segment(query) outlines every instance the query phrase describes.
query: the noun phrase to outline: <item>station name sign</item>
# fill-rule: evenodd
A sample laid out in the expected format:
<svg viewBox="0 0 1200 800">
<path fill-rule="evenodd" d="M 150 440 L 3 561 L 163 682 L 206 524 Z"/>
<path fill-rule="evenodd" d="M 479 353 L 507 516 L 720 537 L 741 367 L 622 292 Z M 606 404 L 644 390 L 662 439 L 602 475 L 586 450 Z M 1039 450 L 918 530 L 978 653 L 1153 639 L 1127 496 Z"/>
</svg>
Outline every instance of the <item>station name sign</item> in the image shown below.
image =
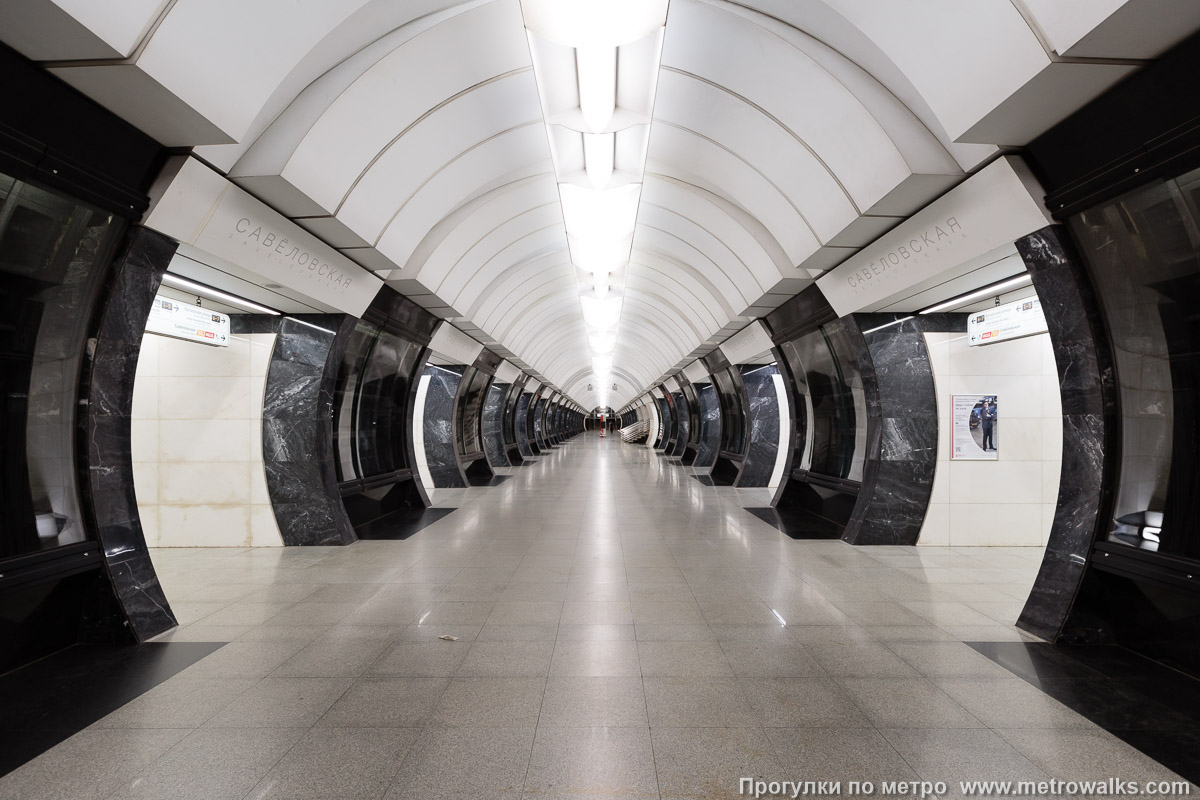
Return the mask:
<svg viewBox="0 0 1200 800">
<path fill-rule="evenodd" d="M 315 300 L 315 305 L 361 317 L 383 284 L 381 279 L 192 157 L 175 157 L 151 192 L 156 199 L 147 217 L 148 226 L 217 259 L 209 262 L 201 255 L 189 256 L 237 274 L 260 285 L 275 283 Z"/>
<path fill-rule="evenodd" d="M 1051 224 L 1052 220 L 1040 201 L 1045 194 L 1021 158 L 1006 155 L 994 161 L 817 280 L 817 285 L 838 315 L 881 310 L 975 270 L 1018 239 Z"/>
<path fill-rule="evenodd" d="M 846 286 L 856 292 L 865 287 L 865 283 L 878 279 L 888 280 L 895 271 L 905 269 L 912 263 L 916 263 L 927 258 L 934 253 L 940 252 L 941 247 L 954 244 L 956 233 L 959 238 L 966 237 L 962 225 L 955 216 L 948 216 L 945 220 L 915 234 L 905 243 L 897 245 L 873 259 L 859 269 L 845 276 Z"/>
</svg>

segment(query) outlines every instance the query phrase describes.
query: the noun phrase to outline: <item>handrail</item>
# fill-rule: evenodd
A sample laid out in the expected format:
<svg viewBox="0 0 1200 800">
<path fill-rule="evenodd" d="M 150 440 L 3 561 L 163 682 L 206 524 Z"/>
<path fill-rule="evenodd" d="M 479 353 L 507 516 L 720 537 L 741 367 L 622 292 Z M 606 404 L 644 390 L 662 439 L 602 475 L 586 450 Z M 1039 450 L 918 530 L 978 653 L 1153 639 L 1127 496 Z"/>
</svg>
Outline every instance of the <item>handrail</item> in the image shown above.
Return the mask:
<svg viewBox="0 0 1200 800">
<path fill-rule="evenodd" d="M 631 443 L 637 443 L 644 442 L 649 434 L 649 420 L 639 420 L 619 430 L 622 442 Z"/>
</svg>

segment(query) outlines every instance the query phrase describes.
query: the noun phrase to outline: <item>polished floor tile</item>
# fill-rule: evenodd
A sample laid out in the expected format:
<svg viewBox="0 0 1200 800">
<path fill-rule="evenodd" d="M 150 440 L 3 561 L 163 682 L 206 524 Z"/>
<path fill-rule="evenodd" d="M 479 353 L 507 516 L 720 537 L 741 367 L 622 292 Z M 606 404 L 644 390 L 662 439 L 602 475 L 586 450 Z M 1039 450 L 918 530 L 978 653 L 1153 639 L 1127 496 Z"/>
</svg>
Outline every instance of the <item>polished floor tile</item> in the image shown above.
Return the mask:
<svg viewBox="0 0 1200 800">
<path fill-rule="evenodd" d="M 659 792 L 650 730 L 646 727 L 570 727 L 561 728 L 539 724 L 526 778 L 524 798 L 569 798 L 586 797 L 601 800 L 626 800 L 658 798 Z"/>
<path fill-rule="evenodd" d="M 182 626 L 163 640 L 229 643 L 0 780 L 0 800 L 55 798 L 313 798 L 391 800 L 414 798 L 738 798 L 741 777 L 768 780 L 944 780 L 1112 774 L 1129 779 L 1171 780 L 1174 774 L 980 652 L 978 642 L 1026 642 L 1013 623 L 1040 563 L 1040 551 L 1016 548 L 853 548 L 837 540 L 792 540 L 745 509 L 769 505 L 770 492 L 705 486 L 648 449 L 587 436 L 553 449 L 493 487 L 433 491 L 434 503 L 452 512 L 405 539 L 361 541 L 350 547 L 160 550 L 153 558 Z M 1103 696 L 1087 695 L 1100 719 L 1128 712 L 1103 708 Z M 1184 731 L 1173 730 L 1182 749 L 1193 745 Z"/>
</svg>

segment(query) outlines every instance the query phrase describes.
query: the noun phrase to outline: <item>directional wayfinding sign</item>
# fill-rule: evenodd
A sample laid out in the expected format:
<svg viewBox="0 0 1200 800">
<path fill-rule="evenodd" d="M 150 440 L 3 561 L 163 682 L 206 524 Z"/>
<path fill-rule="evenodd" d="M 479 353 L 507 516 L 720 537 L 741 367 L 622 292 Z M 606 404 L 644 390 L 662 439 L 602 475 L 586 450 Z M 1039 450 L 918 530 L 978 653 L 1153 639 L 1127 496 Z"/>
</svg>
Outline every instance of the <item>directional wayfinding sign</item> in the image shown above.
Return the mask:
<svg viewBox="0 0 1200 800">
<path fill-rule="evenodd" d="M 1010 303 L 1004 304 L 988 310 L 969 314 L 968 319 L 968 344 L 973 347 L 1047 332 L 1047 324 L 1039 301 L 1035 296 Z"/>
<path fill-rule="evenodd" d="M 192 305 L 182 303 L 178 300 L 158 295 L 155 299 L 147 321 L 146 331 L 162 335 L 215 346 L 229 346 L 230 321 L 227 315 Z"/>
</svg>

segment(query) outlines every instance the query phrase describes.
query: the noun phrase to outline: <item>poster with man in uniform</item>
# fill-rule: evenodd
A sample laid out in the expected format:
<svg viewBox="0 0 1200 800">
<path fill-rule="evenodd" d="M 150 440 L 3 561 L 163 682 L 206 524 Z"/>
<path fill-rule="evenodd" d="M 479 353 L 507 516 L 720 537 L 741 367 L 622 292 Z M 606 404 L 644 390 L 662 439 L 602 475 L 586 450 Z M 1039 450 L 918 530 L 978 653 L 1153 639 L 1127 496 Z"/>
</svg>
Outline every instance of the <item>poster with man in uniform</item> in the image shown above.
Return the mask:
<svg viewBox="0 0 1200 800">
<path fill-rule="evenodd" d="M 996 395 L 952 395 L 952 427 L 951 460 L 998 460 L 998 404 Z"/>
</svg>

